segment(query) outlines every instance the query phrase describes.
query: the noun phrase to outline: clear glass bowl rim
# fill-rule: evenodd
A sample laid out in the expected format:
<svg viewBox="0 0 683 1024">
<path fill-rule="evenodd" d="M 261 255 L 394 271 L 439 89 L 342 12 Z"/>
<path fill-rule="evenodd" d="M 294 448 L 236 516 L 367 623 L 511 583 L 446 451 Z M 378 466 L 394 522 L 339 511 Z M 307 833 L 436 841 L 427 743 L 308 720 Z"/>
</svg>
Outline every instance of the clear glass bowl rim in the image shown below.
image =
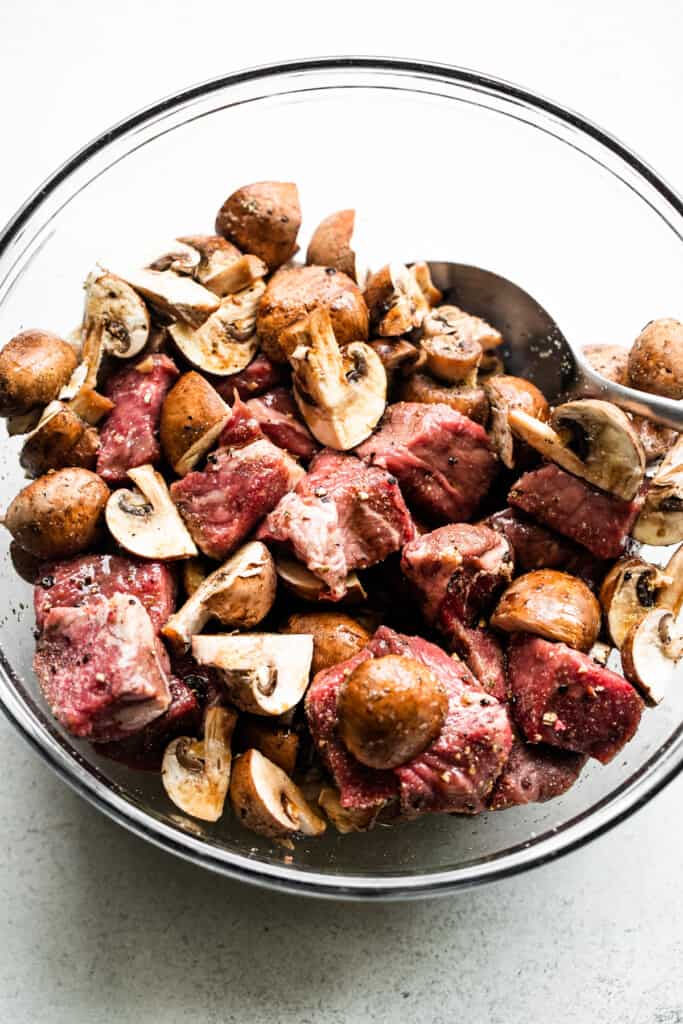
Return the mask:
<svg viewBox="0 0 683 1024">
<path fill-rule="evenodd" d="M 683 770 L 683 722 L 629 783 L 624 783 L 599 803 L 553 832 L 514 850 L 468 866 L 423 874 L 387 876 L 336 875 L 310 871 L 303 873 L 287 865 L 260 862 L 226 850 L 220 850 L 163 823 L 119 795 L 102 780 L 79 764 L 55 739 L 42 730 L 27 701 L 20 696 L 21 686 L 4 651 L 0 648 L 0 705 L 8 720 L 45 761 L 72 788 L 109 817 L 138 836 L 193 863 L 241 881 L 292 893 L 331 898 L 374 900 L 405 899 L 450 893 L 505 878 L 555 859 L 595 839 L 643 806 Z M 0 257 L 15 241 L 31 217 L 65 180 L 94 156 L 131 131 L 197 99 L 226 88 L 261 79 L 276 79 L 280 76 L 357 71 L 367 74 L 401 73 L 487 91 L 549 115 L 619 158 L 634 176 L 656 193 L 659 213 L 666 210 L 676 218 L 683 218 L 683 198 L 636 154 L 615 137 L 577 113 L 531 91 L 501 79 L 469 69 L 437 63 L 382 57 L 348 57 L 297 60 L 246 69 L 191 86 L 144 108 L 97 136 L 59 167 L 22 205 L 0 233 Z"/>
</svg>

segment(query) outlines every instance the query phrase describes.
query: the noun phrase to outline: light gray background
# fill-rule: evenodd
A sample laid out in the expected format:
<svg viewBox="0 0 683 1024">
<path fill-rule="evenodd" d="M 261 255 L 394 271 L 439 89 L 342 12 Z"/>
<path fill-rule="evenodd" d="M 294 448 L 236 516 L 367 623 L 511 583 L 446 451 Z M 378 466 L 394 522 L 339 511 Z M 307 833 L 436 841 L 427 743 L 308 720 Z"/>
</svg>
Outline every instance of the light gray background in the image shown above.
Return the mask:
<svg viewBox="0 0 683 1024">
<path fill-rule="evenodd" d="M 683 1024 L 683 873 L 681 866 L 683 779 L 676 782 L 633 819 L 579 853 L 514 881 L 438 902 L 381 906 L 320 903 L 272 895 L 217 879 L 151 848 L 102 818 L 45 769 L 2 721 L 3 766 L 0 777 L 0 1022 L 70 1024 L 225 1022 L 451 1022 L 460 1017 L 478 1024 L 613 1022 L 624 1024 Z M 681 128 L 683 10 L 679 0 L 620 0 L 411 4 L 400 0 L 308 4 L 120 0 L 115 4 L 45 0 L 0 0 L 0 114 L 2 126 L 0 220 L 4 220 L 47 174 L 84 141 L 131 111 L 184 85 L 241 67 L 289 57 L 358 52 L 431 58 L 482 69 L 536 89 L 600 122 L 640 152 L 679 189 L 683 184 L 683 146 Z"/>
</svg>

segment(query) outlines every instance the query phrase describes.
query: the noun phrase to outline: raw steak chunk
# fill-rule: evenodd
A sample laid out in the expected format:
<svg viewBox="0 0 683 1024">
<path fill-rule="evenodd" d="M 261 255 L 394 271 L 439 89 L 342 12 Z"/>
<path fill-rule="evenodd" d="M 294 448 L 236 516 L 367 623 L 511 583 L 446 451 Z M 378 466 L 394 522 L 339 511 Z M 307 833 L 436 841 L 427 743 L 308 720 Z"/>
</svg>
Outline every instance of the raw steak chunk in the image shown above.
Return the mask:
<svg viewBox="0 0 683 1024">
<path fill-rule="evenodd" d="M 481 626 L 467 627 L 447 607 L 440 616 L 439 627 L 446 640 L 448 649 L 454 651 L 463 659 L 481 687 L 497 699 L 503 702 L 507 697 L 507 678 L 504 652 L 498 637 L 490 630 Z"/>
<path fill-rule="evenodd" d="M 511 727 L 505 707 L 483 692 L 463 664 L 452 659 L 438 647 L 419 637 L 404 636 L 381 626 L 367 647 L 353 658 L 317 675 L 306 696 L 306 709 L 310 729 L 321 756 L 332 774 L 339 789 L 342 807 L 373 807 L 389 799 L 397 790 L 402 814 L 411 817 L 434 811 L 473 813 L 482 810 L 507 757 L 512 741 Z M 338 736 L 336 698 L 340 684 L 364 660 L 389 654 L 407 655 L 422 661 L 439 677 L 449 693 L 449 710 L 441 734 L 421 755 L 392 771 L 379 772 L 359 764 L 346 749 Z"/>
<path fill-rule="evenodd" d="M 148 613 L 137 598 L 117 593 L 111 597 L 97 596 L 81 607 L 53 607 L 46 616 L 33 663 L 44 695 L 57 719 L 73 734 L 97 742 L 121 739 L 138 731 L 166 711 L 171 702 L 169 682 L 157 652 L 158 641 Z"/>
<path fill-rule="evenodd" d="M 135 367 L 128 367 L 118 372 L 108 382 L 104 392 L 116 405 L 106 419 L 100 433 L 101 443 L 97 461 L 97 473 L 110 483 L 125 482 L 128 470 L 148 463 L 156 464 L 161 456 L 158 433 L 163 401 L 179 374 L 175 364 L 164 354 L 155 354 L 145 359 L 139 366 L 152 367 L 147 373 Z"/>
<path fill-rule="evenodd" d="M 594 589 L 605 574 L 605 564 L 593 556 L 584 548 L 525 517 L 522 513 L 507 507 L 487 518 L 484 524 L 504 535 L 513 549 L 516 572 L 520 574 L 545 568 L 562 570 L 580 578 Z"/>
<path fill-rule="evenodd" d="M 288 544 L 297 559 L 328 585 L 330 598 L 337 600 L 344 596 L 346 575 L 353 570 L 365 568 L 383 560 L 414 537 L 414 526 L 395 479 L 378 467 L 366 465 L 354 456 L 326 450 L 314 457 L 307 475 L 303 477 L 293 492 L 285 496 L 260 529 L 258 536 L 261 540 Z"/>
<path fill-rule="evenodd" d="M 617 558 L 624 550 L 627 539 L 644 501 L 644 491 L 631 503 L 599 490 L 551 463 L 523 475 L 512 488 L 508 497 L 509 503 L 584 546 L 598 558 Z"/>
<path fill-rule="evenodd" d="M 321 447 L 315 440 L 299 415 L 297 407 L 290 391 L 285 388 L 276 388 L 259 397 L 253 398 L 246 402 L 246 407 L 257 421 L 264 435 L 279 447 L 283 448 L 295 456 L 308 461 Z"/>
<path fill-rule="evenodd" d="M 634 689 L 624 678 L 594 662 L 592 658 L 561 643 L 554 643 L 526 634 L 518 634 L 512 637 L 508 653 L 509 682 L 513 715 L 525 738 L 532 743 L 546 743 L 552 746 L 587 754 L 604 763 L 610 762 L 637 731 L 644 703 Z"/>
<path fill-rule="evenodd" d="M 489 801 L 490 810 L 502 810 L 513 806 L 547 801 L 566 793 L 577 780 L 587 759 L 586 755 L 566 751 L 541 744 L 529 745 L 516 735 L 509 757 L 495 785 Z"/>
<path fill-rule="evenodd" d="M 278 503 L 303 475 L 303 471 L 284 451 L 265 439 L 258 439 L 239 447 L 222 447 L 208 457 L 205 470 L 192 472 L 171 485 L 170 493 L 196 544 L 207 556 L 221 560 L 227 557 L 238 545 Z"/>
<path fill-rule="evenodd" d="M 232 403 L 235 389 L 240 398 L 244 400 L 260 395 L 284 383 L 286 379 L 285 367 L 275 364 L 263 353 L 258 353 L 249 365 L 243 370 L 236 374 L 223 378 L 213 385 L 227 403 Z"/>
<path fill-rule="evenodd" d="M 159 629 L 174 611 L 176 591 L 174 578 L 166 563 L 136 560 L 132 558 L 108 555 L 85 555 L 45 566 L 42 570 L 34 591 L 34 602 L 37 627 L 42 630 L 47 615 L 53 607 L 79 607 L 102 595 L 108 598 L 116 594 L 130 595 L 138 598 L 147 611 L 155 629 Z"/>
<path fill-rule="evenodd" d="M 432 522 L 458 522 L 471 518 L 495 477 L 498 465 L 484 430 L 480 425 L 446 405 L 402 402 L 389 406 L 377 432 L 355 450 L 360 457 L 387 470 L 396 476 L 409 506 Z"/>
</svg>

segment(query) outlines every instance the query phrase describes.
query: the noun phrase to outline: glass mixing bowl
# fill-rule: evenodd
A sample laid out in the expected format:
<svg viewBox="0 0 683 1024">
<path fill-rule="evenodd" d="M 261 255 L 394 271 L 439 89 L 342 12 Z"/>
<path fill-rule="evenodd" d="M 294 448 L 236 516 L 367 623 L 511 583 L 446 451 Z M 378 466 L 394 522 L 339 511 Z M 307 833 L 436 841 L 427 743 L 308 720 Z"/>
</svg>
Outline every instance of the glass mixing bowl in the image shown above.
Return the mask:
<svg viewBox="0 0 683 1024">
<path fill-rule="evenodd" d="M 353 205 L 362 219 L 367 264 L 377 266 L 389 259 L 451 259 L 492 269 L 535 295 L 573 341 L 629 343 L 650 318 L 681 315 L 683 205 L 679 197 L 623 145 L 577 115 L 504 82 L 460 69 L 384 59 L 341 59 L 304 62 L 237 73 L 184 91 L 137 114 L 100 136 L 54 173 L 17 214 L 0 237 L 0 338 L 6 340 L 26 325 L 67 332 L 80 321 L 82 282 L 96 260 L 112 266 L 150 252 L 150 241 L 211 230 L 217 208 L 237 185 L 268 178 L 298 182 L 304 214 L 302 244 L 324 214 Z M 242 829 L 228 813 L 214 827 L 187 820 L 167 801 L 158 776 L 128 771 L 67 736 L 45 711 L 31 670 L 33 622 L 30 587 L 12 573 L 3 536 L 4 579 L 0 594 L 0 700 L 10 720 L 42 756 L 74 788 L 107 814 L 139 835 L 200 865 L 243 880 L 300 893 L 365 898 L 392 898 L 449 892 L 496 879 L 557 857 L 605 831 L 645 802 L 679 771 L 683 762 L 683 685 L 658 710 L 646 712 L 639 734 L 608 768 L 591 762 L 572 791 L 554 802 L 474 817 L 430 817 L 408 826 L 299 842 L 292 853 Z M 17 458 L 19 439 L 9 439 L 1 448 L 3 504 L 24 484 Z"/>
</svg>

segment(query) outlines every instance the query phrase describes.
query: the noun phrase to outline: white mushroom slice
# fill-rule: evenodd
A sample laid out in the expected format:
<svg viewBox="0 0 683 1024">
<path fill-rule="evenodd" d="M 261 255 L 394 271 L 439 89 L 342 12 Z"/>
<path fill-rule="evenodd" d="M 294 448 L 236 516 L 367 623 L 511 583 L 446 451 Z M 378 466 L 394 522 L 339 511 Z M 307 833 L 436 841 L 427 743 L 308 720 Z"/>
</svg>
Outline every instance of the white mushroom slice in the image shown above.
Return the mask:
<svg viewBox="0 0 683 1024">
<path fill-rule="evenodd" d="M 265 716 L 279 716 L 296 705 L 303 696 L 308 685 L 313 651 L 313 637 L 307 634 L 287 635 L 253 633 L 240 635 L 208 635 L 194 636 L 192 640 L 192 654 L 199 664 L 212 666 L 217 669 L 233 703 L 242 710 Z"/>
<path fill-rule="evenodd" d="M 409 271 L 412 276 L 430 308 L 436 306 L 443 298 L 443 294 L 434 284 L 431 277 L 431 272 L 428 263 L 421 261 L 409 267 Z"/>
<path fill-rule="evenodd" d="M 233 810 L 241 824 L 252 831 L 270 838 L 287 838 L 299 835 L 314 836 L 322 835 L 326 828 L 325 822 L 312 810 L 301 791 L 283 770 L 255 749 L 250 749 L 235 761 L 230 787 L 230 798 Z"/>
<path fill-rule="evenodd" d="M 89 345 L 88 338 L 99 324 L 102 328 L 98 335 L 97 342 L 101 354 L 105 352 L 117 358 L 130 358 L 138 354 L 144 347 L 148 338 L 150 326 L 150 317 L 145 304 L 133 288 L 121 278 L 107 271 L 96 271 L 89 276 L 85 285 L 86 294 L 83 327 L 83 354 Z"/>
<path fill-rule="evenodd" d="M 298 561 L 279 556 L 275 560 L 275 566 L 277 574 L 287 588 L 302 599 L 316 603 L 325 589 L 325 583 Z M 345 604 L 366 599 L 367 595 L 358 576 L 355 571 L 348 574 L 344 582 L 346 591 L 344 599 Z"/>
<path fill-rule="evenodd" d="M 635 539 L 643 543 L 655 546 L 666 546 L 683 541 L 683 436 L 681 436 L 668 452 L 656 474 L 650 481 L 644 505 L 636 521 L 632 534 Z"/>
<path fill-rule="evenodd" d="M 683 611 L 677 615 L 665 608 L 659 608 L 649 612 L 627 635 L 621 653 L 624 674 L 641 692 L 648 704 L 659 704 L 673 684 L 683 684 Z"/>
<path fill-rule="evenodd" d="M 174 239 L 166 245 L 157 247 L 157 249 L 161 254 L 145 264 L 145 269 L 160 271 L 171 271 L 177 274 L 194 276 L 201 262 L 201 255 L 197 248 L 179 239 Z"/>
<path fill-rule="evenodd" d="M 260 542 L 255 541 L 246 544 L 218 569 L 202 580 L 186 602 L 164 625 L 162 632 L 175 648 L 181 650 L 189 646 L 193 636 L 199 634 L 213 616 L 226 626 L 242 629 L 250 629 L 262 621 L 271 609 L 276 594 L 276 575 L 273 560 L 267 548 Z"/>
<path fill-rule="evenodd" d="M 189 277 L 176 274 L 171 271 L 159 271 L 147 269 L 140 269 L 120 274 L 122 278 L 163 314 L 174 320 L 179 320 L 197 328 L 219 307 L 219 300 L 216 295 Z"/>
<path fill-rule="evenodd" d="M 282 335 L 281 344 L 293 369 L 293 392 L 299 409 L 314 437 L 324 445 L 342 452 L 351 449 L 368 437 L 383 414 L 386 402 L 387 378 L 381 359 L 368 344 L 353 341 L 341 350 L 336 340 L 329 313 L 325 308 L 318 308 Z"/>
<path fill-rule="evenodd" d="M 544 423 L 520 409 L 510 409 L 508 421 L 514 433 L 544 456 L 565 470 L 627 501 L 633 500 L 643 483 L 645 472 L 645 458 L 642 446 L 629 420 L 623 412 L 611 403 L 595 400 L 582 400 L 564 404 L 555 410 L 553 418 L 555 424 L 564 431 L 560 434 L 548 424 Z M 578 452 L 571 446 L 572 442 L 578 448 Z"/>
<path fill-rule="evenodd" d="M 215 822 L 221 817 L 230 782 L 231 768 L 231 740 L 237 719 L 236 712 L 216 705 L 206 710 L 203 740 L 181 737 L 173 740 L 165 750 L 161 771 L 162 782 L 169 797 L 177 807 L 186 813 L 201 820 Z"/>
<path fill-rule="evenodd" d="M 683 544 L 673 554 L 665 567 L 665 572 L 670 581 L 663 589 L 658 596 L 658 606 L 665 607 L 677 614 L 683 606 Z"/>
<path fill-rule="evenodd" d="M 224 376 L 239 372 L 249 364 L 258 349 L 258 339 L 255 333 L 256 315 L 259 303 L 265 289 L 263 281 L 259 280 L 247 288 L 222 300 L 218 309 L 196 331 L 183 324 L 174 324 L 168 329 L 175 343 L 190 363 L 206 372 L 216 376 Z"/>
<path fill-rule="evenodd" d="M 600 592 L 600 601 L 605 614 L 608 632 L 615 646 L 621 649 L 627 634 L 659 603 L 659 596 L 671 581 L 670 577 L 658 567 L 638 557 L 627 557 L 619 560 L 605 577 Z"/>
<path fill-rule="evenodd" d="M 267 266 L 257 257 L 247 253 L 230 263 L 214 265 L 206 270 L 199 278 L 204 285 L 217 295 L 222 297 L 231 295 L 244 290 L 262 279 L 267 273 Z"/>
<path fill-rule="evenodd" d="M 468 313 L 453 305 L 441 305 L 429 312 L 423 323 L 423 337 L 431 337 L 441 335 L 454 335 L 469 342 L 475 342 L 486 352 L 499 346 L 504 341 L 501 333 L 481 318 Z"/>
<path fill-rule="evenodd" d="M 146 559 L 172 560 L 196 556 L 198 552 L 170 496 L 164 480 L 149 464 L 128 471 L 128 475 L 136 485 L 139 490 L 119 489 L 111 494 L 106 506 L 105 517 L 108 528 L 115 540 L 130 553 Z"/>
</svg>

